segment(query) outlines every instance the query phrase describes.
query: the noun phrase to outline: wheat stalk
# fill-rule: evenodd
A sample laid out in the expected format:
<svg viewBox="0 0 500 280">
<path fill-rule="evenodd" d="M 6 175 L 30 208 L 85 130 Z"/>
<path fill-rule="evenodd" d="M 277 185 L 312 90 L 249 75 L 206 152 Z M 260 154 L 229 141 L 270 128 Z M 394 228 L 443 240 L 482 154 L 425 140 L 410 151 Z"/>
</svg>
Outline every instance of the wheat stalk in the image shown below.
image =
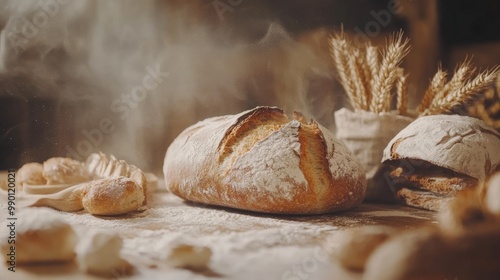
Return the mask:
<svg viewBox="0 0 500 280">
<path fill-rule="evenodd" d="M 372 101 L 370 105 L 371 112 L 382 112 L 391 110 L 386 104 L 390 105 L 391 89 L 397 77 L 397 67 L 401 62 L 403 58 L 409 51 L 408 40 L 403 41 L 403 36 L 401 31 L 398 34 L 391 38 L 390 42 L 384 52 L 380 68 L 374 80 L 372 91 Z"/>
<path fill-rule="evenodd" d="M 404 69 L 402 68 L 398 68 L 397 71 L 398 78 L 396 82 L 397 96 L 397 108 L 399 115 L 403 115 L 407 113 L 407 102 L 408 104 L 407 95 L 407 78 L 408 76 L 404 74 Z"/>
<path fill-rule="evenodd" d="M 362 102 L 356 93 L 356 89 L 353 80 L 347 75 L 350 73 L 349 68 L 349 54 L 350 44 L 345 37 L 343 33 L 341 33 L 331 38 L 330 42 L 331 46 L 331 54 L 335 64 L 339 77 L 340 82 L 344 89 L 354 109 L 362 109 Z"/>
<path fill-rule="evenodd" d="M 464 62 L 456 71 L 454 75 L 448 84 L 449 86 L 444 90 L 447 91 L 445 90 L 449 91 L 445 93 L 445 95 L 451 92 L 458 90 L 463 87 L 468 79 L 473 75 L 476 70 L 476 69 L 471 67 L 470 61 L 464 61 Z"/>
<path fill-rule="evenodd" d="M 486 89 L 492 85 L 500 71 L 500 67 L 498 66 L 491 70 L 487 70 L 477 75 L 473 80 L 468 82 L 463 86 L 459 88 L 452 91 L 445 97 L 437 101 L 435 106 L 432 106 L 424 111 L 421 115 L 439 114 L 452 112 L 455 108 L 469 102 L 477 97 Z"/>
<path fill-rule="evenodd" d="M 371 104 L 373 95 L 374 81 L 378 73 L 379 67 L 380 69 L 379 60 L 379 51 L 377 47 L 371 45 L 367 45 L 366 50 L 365 56 L 366 58 L 366 63 L 368 66 L 370 73 L 369 87 L 367 90 L 370 97 L 370 103 L 368 104 Z"/>
<path fill-rule="evenodd" d="M 359 50 L 355 49 L 354 48 L 348 58 L 349 63 L 350 77 L 352 80 L 356 91 L 356 95 L 359 99 L 361 104 L 360 108 L 367 111 L 367 102 L 366 89 L 364 81 L 366 81 L 364 78 L 364 73 L 362 68 L 357 57 L 359 57 Z"/>
<path fill-rule="evenodd" d="M 475 70 L 475 69 L 471 68 L 470 61 L 466 60 L 458 67 L 450 81 L 439 91 L 436 94 L 429 107 L 434 107 L 444 98 L 451 92 L 458 90 L 464 86 L 466 82 L 466 80 L 470 78 Z"/>
<path fill-rule="evenodd" d="M 364 88 L 364 94 L 366 101 L 365 105 L 363 109 L 368 111 L 369 109 L 369 105 L 371 101 L 371 95 L 370 90 L 372 77 L 370 68 L 367 61 L 365 55 L 362 50 L 358 49 L 357 48 L 355 52 L 356 58 L 356 66 L 358 70 L 357 70 L 360 74 L 360 78 Z"/>
<path fill-rule="evenodd" d="M 417 112 L 422 112 L 428 108 L 431 104 L 433 100 L 438 92 L 442 91 L 446 83 L 447 73 L 441 69 L 441 66 L 439 66 L 438 70 L 432 79 L 430 84 L 424 95 L 420 104 L 417 108 Z"/>
</svg>

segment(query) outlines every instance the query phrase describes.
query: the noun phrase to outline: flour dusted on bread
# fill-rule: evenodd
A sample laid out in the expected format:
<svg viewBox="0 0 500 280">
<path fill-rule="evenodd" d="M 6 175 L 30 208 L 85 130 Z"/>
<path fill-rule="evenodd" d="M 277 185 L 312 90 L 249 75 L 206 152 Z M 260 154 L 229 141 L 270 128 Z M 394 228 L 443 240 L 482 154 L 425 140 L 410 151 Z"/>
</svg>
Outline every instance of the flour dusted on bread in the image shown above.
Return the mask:
<svg viewBox="0 0 500 280">
<path fill-rule="evenodd" d="M 117 178 L 98 179 L 90 182 L 82 189 L 82 204 L 85 210 L 94 215 L 118 215 L 127 213 L 138 209 L 142 205 L 145 198 L 142 188 L 133 180 L 122 176 Z"/>
<path fill-rule="evenodd" d="M 238 157 L 230 168 L 227 176 L 222 179 L 223 184 L 231 185 L 237 188 L 244 189 L 248 189 L 253 192 L 260 192 L 267 196 L 279 196 L 289 201 L 293 199 L 294 186 L 298 184 L 306 185 L 307 181 L 299 166 L 300 158 L 296 155 L 300 154 L 300 143 L 298 137 L 300 122 L 293 120 L 275 133 L 273 133 L 266 138 L 256 143 L 252 148 L 252 153 L 245 153 Z M 249 176 L 248 171 L 250 170 L 258 176 Z M 269 156 L 274 153 L 275 157 Z"/>
<path fill-rule="evenodd" d="M 393 138 L 384 151 L 383 161 L 395 168 L 386 176 L 391 179 L 391 185 L 399 198 L 408 205 L 433 210 L 438 210 L 449 203 L 460 191 L 475 188 L 500 167 L 500 134 L 480 120 L 468 117 L 453 115 L 438 115 L 421 117 L 404 129 Z"/>
<path fill-rule="evenodd" d="M 383 161 L 403 159 L 416 159 L 425 161 L 480 180 L 484 179 L 498 168 L 500 164 L 500 133 L 480 120 L 470 117 L 455 115 L 436 115 L 432 116 L 420 117 L 399 133 L 392 139 L 384 151 Z"/>
<path fill-rule="evenodd" d="M 308 124 L 295 120 L 289 120 L 280 108 L 269 107 L 259 107 L 236 115 L 206 119 L 188 128 L 177 137 L 167 151 L 164 164 L 164 173 L 167 186 L 174 194 L 191 201 L 261 212 L 307 214 L 330 212 L 348 209 L 360 203 L 363 198 L 366 186 L 364 170 L 351 154 L 329 131 L 313 121 Z"/>
<path fill-rule="evenodd" d="M 145 175 L 142 170 L 135 166 L 127 163 L 126 161 L 117 159 L 112 155 L 107 156 L 106 154 L 99 152 L 101 153 L 94 153 L 88 156 L 85 164 L 89 172 L 96 178 L 112 178 L 125 177 L 129 178 L 133 180 L 141 187 L 144 196 L 143 205 L 144 207 L 147 203 L 148 187 L 148 183 Z"/>
</svg>

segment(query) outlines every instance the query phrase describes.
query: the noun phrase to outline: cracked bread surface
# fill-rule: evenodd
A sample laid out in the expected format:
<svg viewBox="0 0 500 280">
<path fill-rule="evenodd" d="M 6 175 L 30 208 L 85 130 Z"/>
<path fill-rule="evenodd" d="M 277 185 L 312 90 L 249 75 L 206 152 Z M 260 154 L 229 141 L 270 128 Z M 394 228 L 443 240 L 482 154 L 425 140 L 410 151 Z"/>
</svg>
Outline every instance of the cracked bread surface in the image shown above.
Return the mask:
<svg viewBox="0 0 500 280">
<path fill-rule="evenodd" d="M 489 175 L 500 167 L 500 133 L 480 120 L 470 117 L 455 115 L 433 115 L 419 118 L 397 134 L 385 148 L 382 162 L 389 162 L 395 160 L 415 159 L 423 160 L 438 166 L 446 168 L 482 181 L 486 179 Z"/>
<path fill-rule="evenodd" d="M 273 107 L 259 107 L 236 115 L 207 119 L 188 128 L 177 137 L 168 149 L 165 157 L 164 168 L 165 181 L 169 190 L 178 196 L 190 201 L 259 212 L 289 214 L 313 214 L 337 211 L 348 209 L 360 203 L 363 199 L 366 183 L 364 172 L 361 166 L 344 146 L 330 135 L 325 134 L 326 129 L 314 122 L 306 124 L 296 120 L 289 120 L 281 109 Z"/>
</svg>

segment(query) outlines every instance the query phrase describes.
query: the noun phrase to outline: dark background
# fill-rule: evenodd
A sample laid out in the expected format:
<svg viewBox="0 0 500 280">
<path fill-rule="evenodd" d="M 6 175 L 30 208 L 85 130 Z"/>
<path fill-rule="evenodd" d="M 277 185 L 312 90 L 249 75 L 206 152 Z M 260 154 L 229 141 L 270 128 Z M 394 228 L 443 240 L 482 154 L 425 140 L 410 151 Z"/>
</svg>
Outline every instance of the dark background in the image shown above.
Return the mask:
<svg viewBox="0 0 500 280">
<path fill-rule="evenodd" d="M 355 35 L 355 27 L 363 29 L 373 18 L 372 12 L 387 9 L 388 0 L 328 1 L 324 0 L 306 1 L 258 1 L 242 0 L 221 18 L 215 10 L 214 1 L 155 1 L 157 9 L 182 14 L 179 18 L 166 16 L 163 36 L 176 44 L 189 45 L 191 41 L 185 40 L 182 33 L 170 24 L 181 20 L 189 30 L 200 26 L 211 38 L 211 43 L 227 51 L 214 53 L 213 63 L 217 63 L 216 55 L 226 55 L 234 46 L 245 45 L 255 46 L 249 53 L 244 75 L 236 83 L 241 94 L 236 97 L 220 94 L 206 99 L 191 98 L 188 105 L 181 103 L 161 117 L 170 121 L 152 129 L 161 131 L 143 137 L 147 148 L 136 151 L 132 144 L 128 151 L 114 150 L 116 137 L 104 146 L 95 149 L 114 154 L 152 171 L 160 172 L 164 153 L 170 142 L 185 127 L 206 117 L 237 112 L 259 105 L 277 105 L 289 110 L 297 104 L 294 97 L 287 98 L 287 76 L 280 74 L 294 67 L 302 67 L 299 74 L 307 78 L 306 97 L 309 101 L 306 112 L 332 128 L 333 111 L 345 105 L 342 91 L 335 79 L 328 52 L 328 35 L 343 28 L 346 33 Z M 66 156 L 66 146 L 73 146 L 81 140 L 82 118 L 89 112 L 96 112 L 96 116 L 87 121 L 88 128 L 107 112 L 94 99 L 110 90 L 108 85 L 97 82 L 87 83 L 85 75 L 73 75 L 65 63 L 75 60 L 76 55 L 60 44 L 41 55 L 35 51 L 39 47 L 33 44 L 24 52 L 6 55 L 10 66 L 0 71 L 0 170 L 19 167 L 26 162 L 35 161 L 42 162 L 51 156 Z M 378 35 L 370 39 L 376 44 L 383 44 L 389 34 L 400 29 L 411 39 L 412 51 L 405 61 L 405 68 L 411 73 L 410 86 L 412 93 L 411 103 L 416 105 L 440 61 L 445 69 L 453 70 L 456 64 L 468 57 L 481 69 L 500 64 L 500 2 L 493 0 L 476 1 L 430 0 L 400 0 L 403 10 L 392 18 L 388 26 L 384 26 Z M 312 58 L 304 62 L 290 63 L 296 45 L 306 47 Z M 81 17 L 76 28 L 85 32 L 86 26 L 95 20 L 92 16 L 100 11 L 88 10 L 89 17 Z M 286 35 L 269 32 L 271 23 L 279 23 Z M 3 13 L 0 28 L 5 29 L 11 15 Z M 159 118 L 154 116 L 141 126 L 141 131 L 147 131 L 148 124 Z M 212 64 L 208 63 L 206 70 L 199 75 L 210 75 Z M 116 50 L 126 49 L 127 45 L 117 44 Z M 26 60 L 37 64 L 20 63 Z M 120 128 L 126 129 L 128 121 Z M 61 97 L 72 95 L 71 99 Z M 319 72 L 328 74 L 315 75 Z"/>
</svg>

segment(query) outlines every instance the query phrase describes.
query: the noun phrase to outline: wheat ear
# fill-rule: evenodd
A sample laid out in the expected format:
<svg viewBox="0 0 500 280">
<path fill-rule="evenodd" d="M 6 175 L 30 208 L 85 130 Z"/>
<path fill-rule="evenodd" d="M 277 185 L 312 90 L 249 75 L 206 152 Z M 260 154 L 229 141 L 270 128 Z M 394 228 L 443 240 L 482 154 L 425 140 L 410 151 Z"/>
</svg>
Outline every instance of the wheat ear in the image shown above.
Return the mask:
<svg viewBox="0 0 500 280">
<path fill-rule="evenodd" d="M 407 38 L 404 42 L 402 32 L 399 32 L 398 34 L 391 38 L 390 42 L 384 52 L 380 68 L 374 81 L 374 84 L 372 92 L 373 97 L 370 106 L 371 111 L 376 112 L 382 112 L 391 110 L 386 104 L 390 105 L 391 89 L 397 77 L 397 68 L 400 63 L 409 50 Z"/>
<path fill-rule="evenodd" d="M 398 78 L 396 82 L 397 96 L 397 108 L 399 115 L 403 115 L 407 113 L 407 102 L 408 104 L 407 95 L 407 78 L 408 76 L 404 74 L 404 69 L 402 68 L 398 68 L 397 71 Z"/>
<path fill-rule="evenodd" d="M 367 45 L 365 55 L 365 60 L 369 70 L 369 77 L 371 77 L 367 81 L 369 85 L 367 88 L 367 94 L 371 97 L 368 99 L 370 103 L 368 104 L 371 104 L 373 95 L 374 81 L 375 80 L 379 70 L 380 65 L 379 64 L 379 51 L 377 47 L 371 45 Z"/>
<path fill-rule="evenodd" d="M 371 83 L 372 78 L 371 71 L 367 62 L 365 53 L 361 49 L 357 49 L 355 53 L 356 55 L 356 65 L 360 74 L 361 81 L 363 84 L 364 90 L 364 94 L 366 101 L 364 110 L 369 110 L 369 105 L 371 101 L 371 95 L 370 91 Z"/>
<path fill-rule="evenodd" d="M 466 60 L 456 69 L 454 74 L 450 81 L 439 91 L 436 94 L 429 107 L 434 107 L 444 98 L 450 93 L 457 90 L 461 89 L 465 84 L 466 80 L 470 78 L 475 70 L 470 66 L 470 61 Z"/>
<path fill-rule="evenodd" d="M 364 72 L 360 63 L 358 59 L 359 55 L 359 50 L 353 49 L 348 58 L 349 63 L 350 77 L 353 81 L 354 86 L 356 91 L 356 95 L 359 99 L 362 110 L 367 110 L 367 102 L 366 89 L 364 81 L 365 81 L 364 76 Z"/>
<path fill-rule="evenodd" d="M 362 109 L 362 102 L 356 94 L 355 84 L 349 76 L 349 65 L 348 52 L 350 45 L 343 33 L 341 33 L 331 38 L 330 42 L 331 46 L 331 54 L 335 64 L 339 77 L 340 82 L 344 89 L 349 99 L 351 104 L 354 109 Z"/>
<path fill-rule="evenodd" d="M 431 104 L 434 98 L 438 92 L 442 91 L 446 83 L 447 79 L 447 73 L 441 69 L 440 65 L 438 69 L 438 70 L 432 79 L 429 86 L 424 95 L 420 104 L 417 108 L 417 112 L 422 112 L 428 108 Z"/>
<path fill-rule="evenodd" d="M 445 97 L 438 101 L 434 107 L 431 107 L 424 111 L 423 115 L 450 113 L 456 108 L 464 104 L 473 100 L 479 96 L 484 90 L 493 85 L 496 77 L 500 71 L 500 67 L 498 66 L 491 70 L 487 70 L 479 74 L 472 80 L 467 83 L 462 87 L 458 88 L 451 92 Z"/>
</svg>

